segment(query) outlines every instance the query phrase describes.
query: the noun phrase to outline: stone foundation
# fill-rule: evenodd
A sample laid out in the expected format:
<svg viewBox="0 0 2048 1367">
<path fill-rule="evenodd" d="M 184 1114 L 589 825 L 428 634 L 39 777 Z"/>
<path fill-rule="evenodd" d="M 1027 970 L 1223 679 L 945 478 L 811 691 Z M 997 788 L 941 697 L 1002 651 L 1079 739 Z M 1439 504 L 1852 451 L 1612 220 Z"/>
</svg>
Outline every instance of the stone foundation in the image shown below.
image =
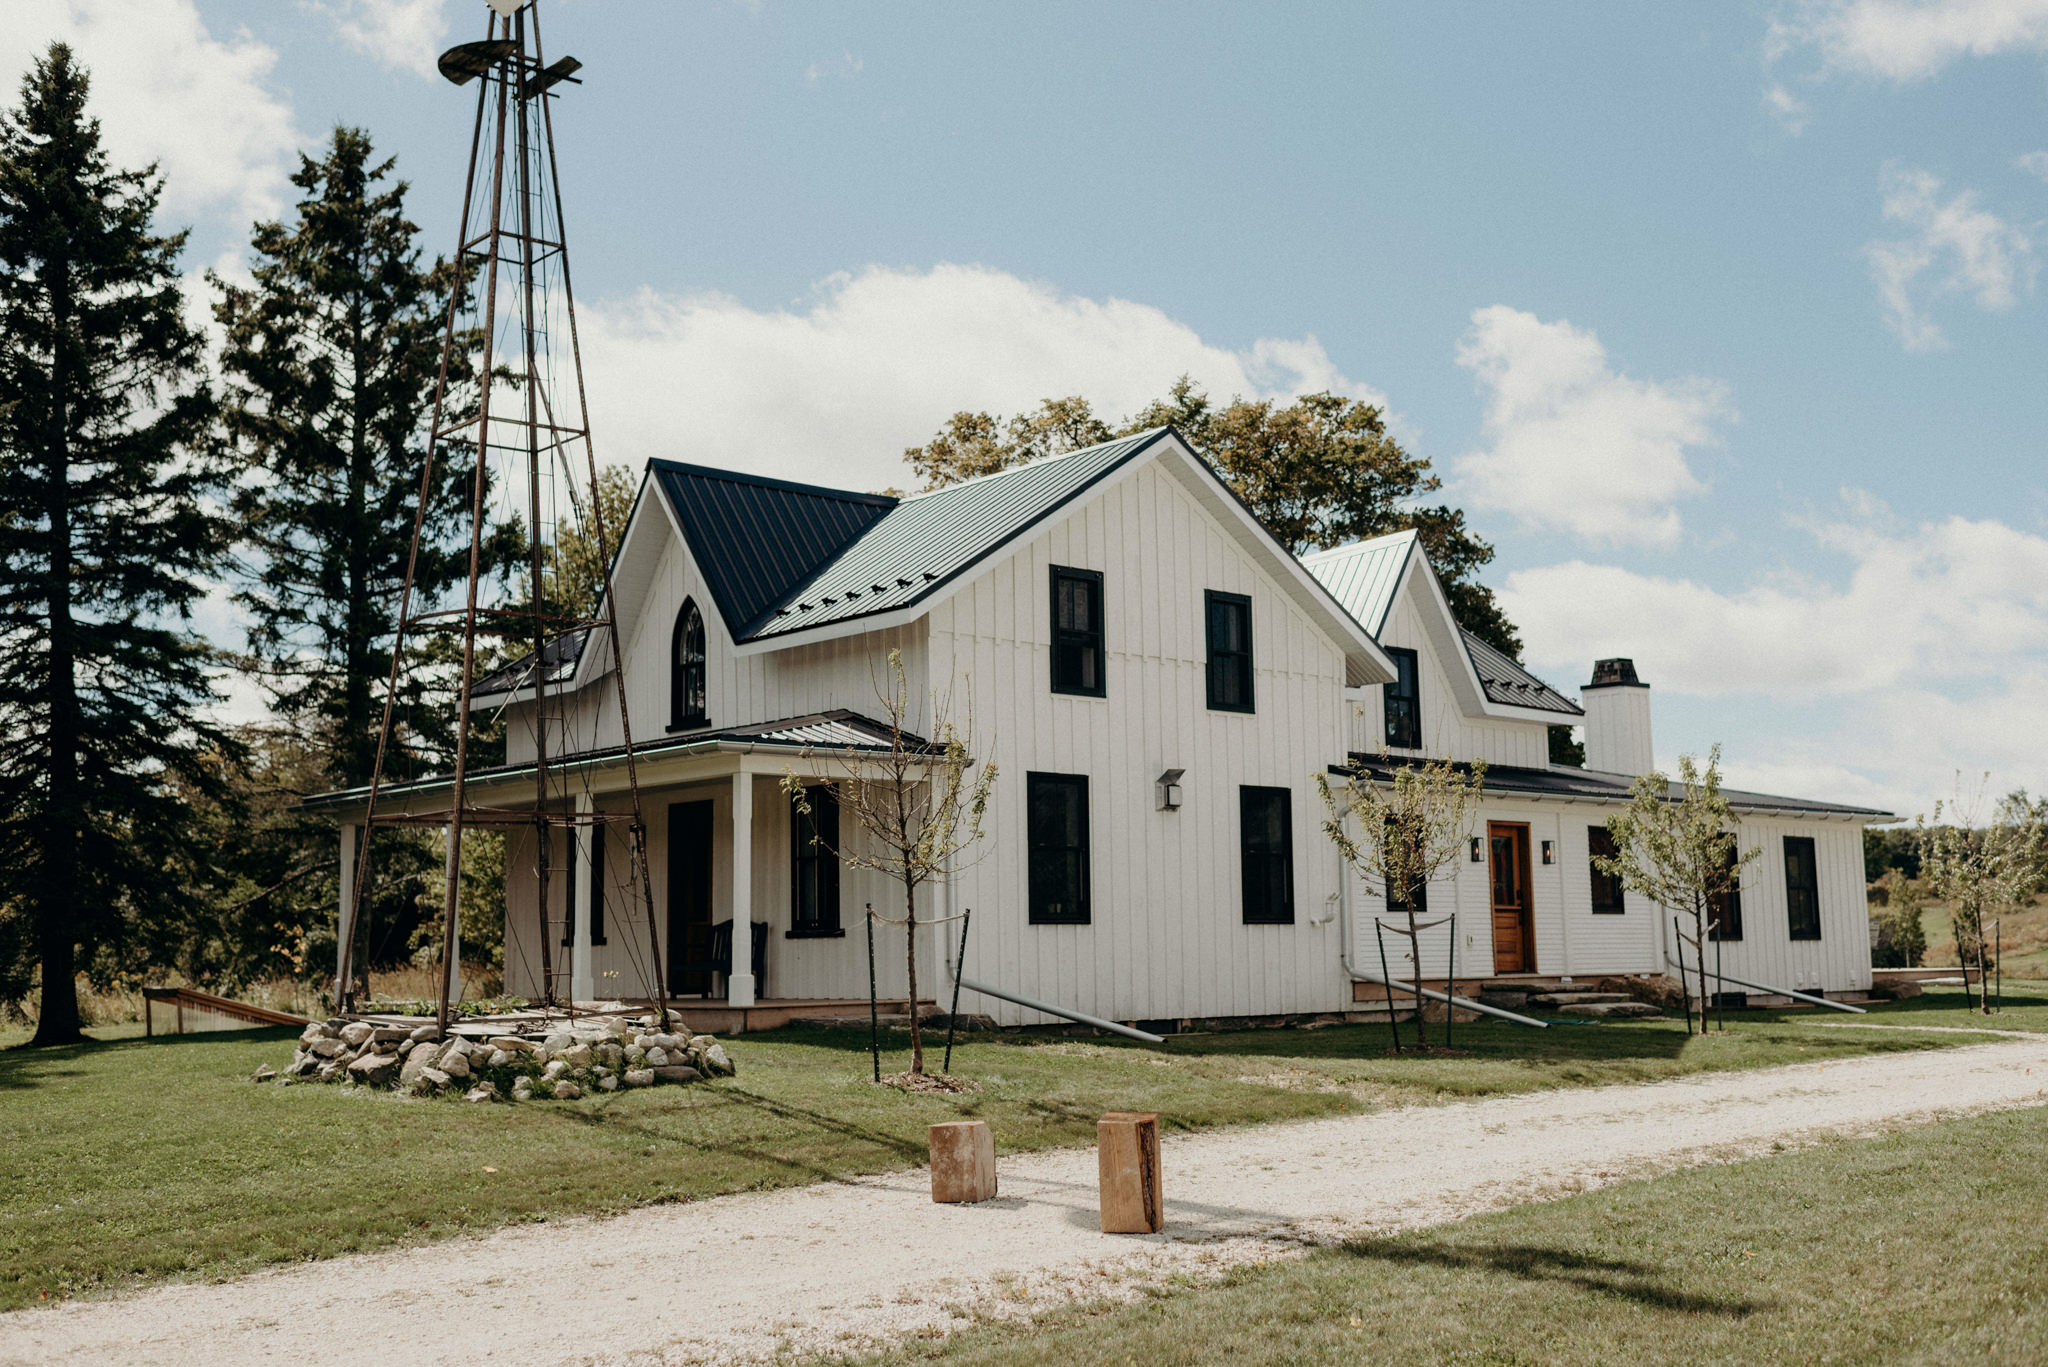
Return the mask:
<svg viewBox="0 0 2048 1367">
<path fill-rule="evenodd" d="M 293 1059 L 281 1073 L 266 1066 L 255 1075 L 257 1081 L 344 1083 L 403 1091 L 416 1095 L 460 1095 L 470 1101 L 549 1099 L 572 1100 L 589 1092 L 695 1082 L 712 1076 L 732 1076 L 737 1070 L 721 1043 L 709 1035 L 693 1035 L 680 1023 L 661 1031 L 658 1017 L 595 1016 L 502 1032 L 485 1025 L 457 1024 L 444 1040 L 433 1021 L 414 1025 L 336 1018 L 306 1026 Z"/>
</svg>

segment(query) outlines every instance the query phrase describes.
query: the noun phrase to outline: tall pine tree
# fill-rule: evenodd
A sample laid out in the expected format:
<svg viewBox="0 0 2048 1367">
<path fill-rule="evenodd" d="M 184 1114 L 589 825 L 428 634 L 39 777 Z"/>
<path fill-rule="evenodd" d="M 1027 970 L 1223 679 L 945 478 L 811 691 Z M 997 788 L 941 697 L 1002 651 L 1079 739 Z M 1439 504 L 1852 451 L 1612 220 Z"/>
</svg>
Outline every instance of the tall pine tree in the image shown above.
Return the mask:
<svg viewBox="0 0 2048 1367">
<path fill-rule="evenodd" d="M 371 778 L 425 451 L 425 440 L 453 272 L 444 262 L 424 267 L 404 207 L 407 183 L 391 179 L 393 160 L 378 161 L 365 131 L 337 127 L 322 160 L 303 156 L 293 182 L 303 191 L 295 223 L 259 223 L 253 233 L 253 286 L 221 283 L 225 427 L 250 471 L 235 499 L 251 561 L 242 601 L 252 615 L 251 643 L 278 711 L 333 755 L 331 780 L 351 787 Z M 466 569 L 467 452 L 443 449 L 430 492 L 415 575 L 415 610 L 454 583 Z M 400 774 L 430 762 L 448 741 L 448 671 L 409 674 L 393 721 L 405 753 L 387 756 L 387 771 Z M 468 378 L 467 349 L 458 348 L 450 386 L 460 394 Z"/>
<path fill-rule="evenodd" d="M 182 793 L 220 791 L 218 759 L 233 747 L 207 718 L 210 652 L 184 625 L 225 545 L 227 526 L 217 504 L 224 473 L 208 443 L 214 404 L 203 379 L 201 339 L 183 318 L 177 261 L 185 238 L 151 231 L 162 183 L 153 170 L 114 170 L 87 109 L 88 78 L 66 46 L 55 43 L 22 80 L 20 109 L 0 116 L 0 602 L 0 806 L 21 846 L 6 863 L 4 907 L 30 921 L 43 981 L 36 1044 L 62 1044 L 82 1037 L 74 977 L 83 963 L 105 970 L 136 933 L 190 916 L 191 813 Z"/>
</svg>

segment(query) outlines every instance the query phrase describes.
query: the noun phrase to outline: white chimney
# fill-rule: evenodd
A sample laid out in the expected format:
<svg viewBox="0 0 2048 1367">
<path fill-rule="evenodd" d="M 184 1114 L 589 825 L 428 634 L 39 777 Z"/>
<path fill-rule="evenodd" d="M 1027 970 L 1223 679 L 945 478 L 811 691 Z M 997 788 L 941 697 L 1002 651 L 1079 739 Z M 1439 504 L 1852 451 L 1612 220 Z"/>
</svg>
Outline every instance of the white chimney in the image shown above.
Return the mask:
<svg viewBox="0 0 2048 1367">
<path fill-rule="evenodd" d="M 1649 686 L 1638 680 L 1631 658 L 1596 660 L 1592 681 L 1581 688 L 1581 705 L 1585 713 L 1584 730 L 1585 765 L 1589 770 L 1638 776 L 1654 769 Z"/>
</svg>

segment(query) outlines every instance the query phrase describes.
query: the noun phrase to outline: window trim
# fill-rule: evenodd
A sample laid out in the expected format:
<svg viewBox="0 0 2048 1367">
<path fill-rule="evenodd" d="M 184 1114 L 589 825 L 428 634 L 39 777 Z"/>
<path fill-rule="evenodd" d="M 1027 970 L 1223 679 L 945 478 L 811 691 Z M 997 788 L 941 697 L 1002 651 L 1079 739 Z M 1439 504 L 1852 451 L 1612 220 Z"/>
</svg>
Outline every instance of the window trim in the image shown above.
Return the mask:
<svg viewBox="0 0 2048 1367">
<path fill-rule="evenodd" d="M 1420 686 L 1419 654 L 1415 649 L 1398 647 L 1383 647 L 1384 653 L 1397 663 L 1395 679 L 1382 687 L 1384 743 L 1390 748 L 1416 750 L 1421 748 Z M 1390 705 L 1397 695 L 1393 691 L 1399 681 L 1398 662 L 1404 659 L 1409 663 L 1413 692 L 1405 696 L 1412 705 L 1408 717 L 1411 739 L 1397 741 L 1393 734 L 1392 709 Z"/>
<path fill-rule="evenodd" d="M 1205 589 L 1203 610 L 1206 648 L 1206 689 L 1208 710 L 1253 714 L 1256 709 L 1252 599 L 1247 595 Z M 1241 607 L 1243 612 L 1244 644 L 1242 651 L 1225 652 L 1224 658 L 1243 658 L 1243 700 L 1241 704 L 1219 701 L 1218 678 L 1219 655 L 1216 638 L 1214 609 L 1219 603 Z"/>
<path fill-rule="evenodd" d="M 1055 694 L 1101 698 L 1106 697 L 1106 632 L 1103 620 L 1104 602 L 1104 577 L 1102 572 L 1053 564 L 1050 568 L 1050 622 L 1051 640 L 1050 689 Z M 1092 688 L 1077 684 L 1063 684 L 1059 675 L 1063 640 L 1070 637 L 1091 640 L 1095 656 L 1096 685 Z M 1093 631 L 1084 632 L 1062 627 L 1060 619 L 1062 585 L 1064 581 L 1086 584 L 1090 587 Z"/>
<path fill-rule="evenodd" d="M 1239 843 L 1242 923 L 1248 925 L 1292 925 L 1296 923 L 1296 898 L 1292 812 L 1293 791 L 1283 787 L 1240 785 L 1240 820 Z M 1278 858 L 1284 875 L 1281 907 L 1278 914 L 1253 915 L 1254 888 L 1251 808 L 1254 801 L 1278 796 L 1282 821 L 1281 844 L 1277 850 L 1260 852 L 1256 857 L 1268 860 Z"/>
<path fill-rule="evenodd" d="M 1781 838 L 1781 856 L 1785 867 L 1788 937 L 1791 942 L 1816 943 L 1822 941 L 1822 922 L 1819 898 L 1817 849 L 1815 837 L 1788 835 Z M 1811 934 L 1800 934 L 1803 927 L 1793 919 L 1793 895 L 1795 888 L 1792 878 L 1791 846 L 1795 842 L 1802 842 L 1806 848 L 1806 866 L 1812 880 L 1805 890 L 1811 899 Z"/>
<path fill-rule="evenodd" d="M 601 822 L 594 825 L 591 831 L 592 866 L 589 885 L 591 948 L 606 945 L 604 910 L 603 873 L 605 867 L 605 825 Z M 580 842 L 577 838 L 576 827 L 568 827 L 564 900 L 567 911 L 562 946 L 574 947 L 579 910 L 576 894 Z"/>
<path fill-rule="evenodd" d="M 1595 856 L 1618 857 L 1618 850 L 1614 843 L 1612 833 L 1605 825 L 1589 825 L 1587 853 L 1591 912 L 1597 915 L 1620 915 L 1626 913 L 1626 888 L 1621 877 L 1604 874 L 1593 862 Z M 1603 902 L 1602 894 L 1603 885 L 1611 884 L 1613 895 L 1612 902 Z M 1594 848 L 1598 840 L 1604 840 L 1608 846 L 1605 850 Z"/>
<path fill-rule="evenodd" d="M 1728 864 L 1730 882 L 1725 899 L 1721 904 L 1710 909 L 1710 920 L 1718 912 L 1728 929 L 1720 931 L 1709 929 L 1708 936 L 1709 942 L 1735 943 L 1744 940 L 1743 913 L 1740 882 L 1740 853 L 1739 832 L 1734 832 L 1734 840 L 1729 847 Z"/>
<path fill-rule="evenodd" d="M 790 806 L 791 832 L 791 889 L 790 920 L 784 938 L 797 939 L 843 938 L 846 933 L 841 919 L 843 890 L 840 861 L 832 847 L 804 840 L 806 821 L 792 799 Z M 839 839 L 840 811 L 836 789 L 828 783 L 806 785 L 805 800 L 812 805 L 814 815 L 811 824 L 814 835 L 819 824 L 815 818 L 820 803 L 829 804 L 832 815 L 830 839 L 835 845 Z M 829 895 L 821 886 L 817 918 L 808 922 L 800 918 L 807 863 L 829 882 Z"/>
<path fill-rule="evenodd" d="M 686 597 L 677 614 L 672 632 L 670 663 L 671 676 L 669 732 L 701 729 L 708 726 L 708 652 L 703 614 L 692 597 Z M 686 663 L 684 657 L 693 624 L 695 629 L 696 659 Z M 694 674 L 696 702 L 694 712 L 690 710 L 691 678 Z"/>
<path fill-rule="evenodd" d="M 1086 775 L 1028 771 L 1025 776 L 1026 799 L 1025 830 L 1028 923 L 1034 925 L 1092 925 L 1092 839 L 1089 780 Z M 1040 848 L 1033 841 L 1033 811 L 1040 788 L 1054 786 L 1066 788 L 1078 794 L 1081 838 L 1078 847 L 1068 852 L 1078 854 L 1077 913 L 1067 916 L 1050 916 L 1041 913 L 1041 905 L 1050 899 L 1041 899 L 1034 858 Z"/>
</svg>

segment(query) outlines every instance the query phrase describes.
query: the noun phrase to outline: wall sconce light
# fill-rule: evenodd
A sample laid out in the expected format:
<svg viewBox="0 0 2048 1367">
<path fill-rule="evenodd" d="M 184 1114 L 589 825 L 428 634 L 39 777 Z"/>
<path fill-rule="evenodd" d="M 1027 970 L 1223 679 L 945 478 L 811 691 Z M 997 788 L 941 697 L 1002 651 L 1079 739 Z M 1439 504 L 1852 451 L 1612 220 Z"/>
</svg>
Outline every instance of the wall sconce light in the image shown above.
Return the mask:
<svg viewBox="0 0 2048 1367">
<path fill-rule="evenodd" d="M 1470 840 L 1470 861 L 1475 863 L 1482 862 L 1482 841 L 1480 837 L 1474 835 Z"/>
<path fill-rule="evenodd" d="M 1183 802 L 1180 781 L 1185 772 L 1183 768 L 1171 768 L 1164 771 L 1156 781 L 1159 811 L 1177 811 Z"/>
<path fill-rule="evenodd" d="M 1555 863 L 1555 842 L 1551 840 L 1542 840 L 1541 845 L 1541 860 L 1544 865 L 1551 865 Z"/>
</svg>

